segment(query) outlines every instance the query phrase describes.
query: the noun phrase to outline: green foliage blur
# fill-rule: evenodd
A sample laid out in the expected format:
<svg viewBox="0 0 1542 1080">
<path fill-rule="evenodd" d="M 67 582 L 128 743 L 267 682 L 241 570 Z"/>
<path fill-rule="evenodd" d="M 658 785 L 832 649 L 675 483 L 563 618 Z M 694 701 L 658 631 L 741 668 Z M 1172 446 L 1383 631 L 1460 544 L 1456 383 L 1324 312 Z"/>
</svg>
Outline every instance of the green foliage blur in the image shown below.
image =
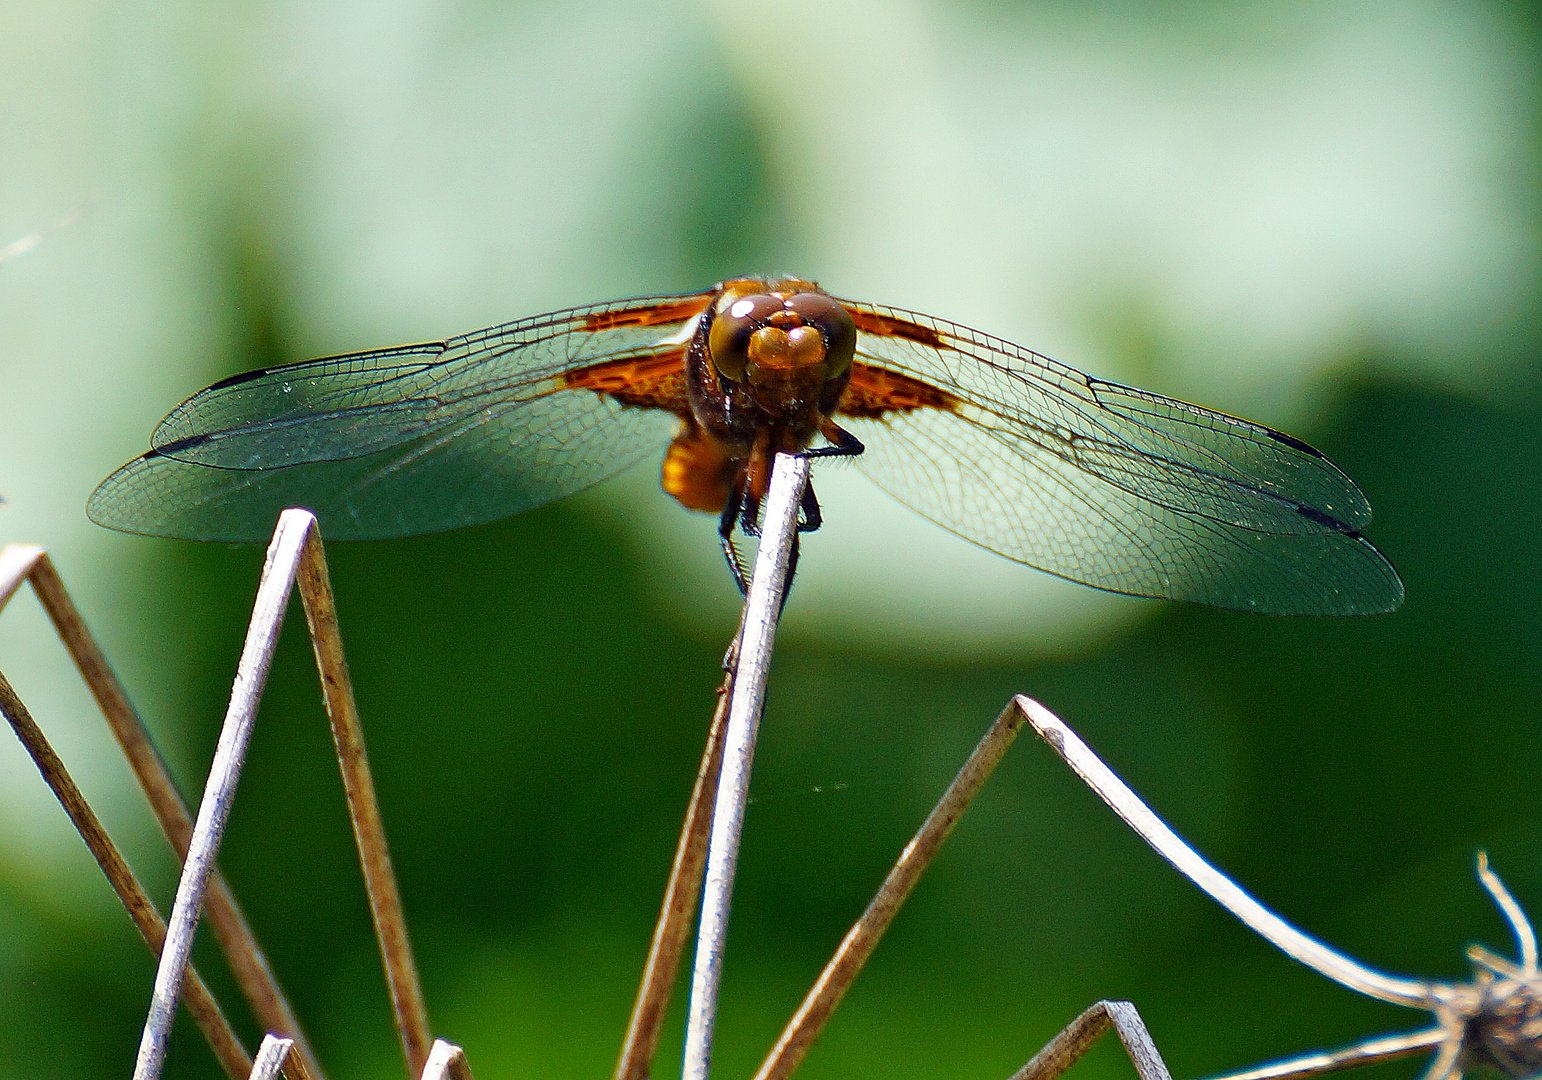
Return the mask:
<svg viewBox="0 0 1542 1080">
<path fill-rule="evenodd" d="M 1340 621 L 1261 618 L 1100 595 L 976 552 L 830 465 L 817 472 L 828 528 L 809 540 L 776 655 L 732 923 L 715 1067 L 727 1077 L 752 1069 L 933 799 L 1013 692 L 1040 698 L 1084 735 L 1174 826 L 1269 905 L 1368 964 L 1417 976 L 1463 978 L 1466 942 L 1513 947 L 1471 869 L 1482 847 L 1525 905 L 1542 914 L 1542 395 L 1539 391 L 1538 26 L 1529 3 L 1049 4 L 552 0 L 108 5 L 81 0 L 10 0 L 0 11 L 0 250 L 0 359 L 0 540 L 46 544 L 189 793 L 206 771 L 259 569 L 260 551 L 109 535 L 83 519 L 91 486 L 140 450 L 158 417 L 206 381 L 259 365 L 448 334 L 575 303 L 700 287 L 741 272 L 799 273 L 842 293 L 961 320 L 1095 372 L 1258 418 L 1310 438 L 1358 480 L 1379 514 L 1370 534 L 1405 576 L 1408 604 L 1390 617 Z M 658 493 L 653 462 L 581 496 L 516 519 L 440 537 L 328 549 L 347 645 L 435 1028 L 466 1047 L 478 1077 L 597 1077 L 611 1069 L 708 716 L 737 601 L 707 520 Z M 1421 1025 L 1424 1018 L 1355 997 L 1286 960 L 1181 881 L 1027 735 L 989 784 L 804 1066 L 805 1077 L 1003 1078 L 1093 999 L 1132 998 L 1180 1078 Z M 401 1075 L 303 626 L 292 612 L 221 858 L 335 1078 Z M 0 739 L 0 1078 L 126 1076 L 148 999 L 153 964 L 18 748 Z M 56 642 L 24 593 L 0 617 L 0 660 L 162 903 L 169 906 L 175 868 Z M 186 1024 L 166 1076 L 214 1076 L 214 1063 Z M 1116 1049 L 1100 1047 L 1078 1076 L 1132 1076 Z M 678 1068 L 680 1003 L 657 1072 Z M 229 982 L 203 939 L 196 955 L 218 988 Z"/>
</svg>

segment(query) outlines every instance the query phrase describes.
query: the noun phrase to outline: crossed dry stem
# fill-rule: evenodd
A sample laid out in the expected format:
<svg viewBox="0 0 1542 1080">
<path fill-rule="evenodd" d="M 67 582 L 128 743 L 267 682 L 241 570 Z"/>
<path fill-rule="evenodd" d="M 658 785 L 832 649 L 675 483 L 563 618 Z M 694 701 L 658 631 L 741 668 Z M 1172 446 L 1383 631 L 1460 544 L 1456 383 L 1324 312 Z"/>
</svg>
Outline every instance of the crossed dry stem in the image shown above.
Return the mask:
<svg viewBox="0 0 1542 1080">
<path fill-rule="evenodd" d="M 136 1080 L 158 1077 L 178 1002 L 185 995 L 190 1011 L 228 1076 L 271 1075 L 324 1080 L 324 1075 L 255 937 L 214 863 L 290 591 L 298 585 L 305 608 L 386 975 L 410 1076 L 421 1077 L 469 1076 L 463 1059 L 450 1044 L 432 1042 L 383 831 L 342 649 L 324 557 L 312 515 L 292 510 L 282 515 L 269 550 L 216 758 L 196 821 L 189 813 L 150 738 L 41 548 L 15 544 L 0 551 L 0 608 L 29 581 L 127 756 L 160 824 L 184 863 L 171 918 L 163 922 L 9 683 L 0 673 L 0 708 L 74 822 L 160 963 L 135 1071 Z M 194 930 L 205 908 L 242 993 L 271 1036 L 257 1060 L 247 1053 L 188 961 Z"/>
<path fill-rule="evenodd" d="M 143 726 L 41 548 L 15 544 L 0 550 L 0 609 L 28 581 L 100 707 L 184 868 L 168 929 L 22 702 L 0 672 L 0 707 L 161 963 L 135 1075 L 140 1080 L 158 1077 L 176 1004 L 183 1000 L 228 1076 L 325 1080 L 241 908 L 213 865 L 289 594 L 297 587 L 304 606 L 408 1073 L 423 1080 L 471 1080 L 462 1050 L 430 1034 L 347 670 L 323 550 L 311 514 L 286 510 L 270 545 L 220 742 L 197 820 L 192 818 Z M 1478 875 L 1515 931 L 1520 960 L 1513 963 L 1477 947 L 1468 951 L 1476 972 L 1471 983 L 1453 984 L 1403 978 L 1372 970 L 1306 935 L 1264 907 L 1182 841 L 1062 722 L 1036 701 L 1019 696 L 995 720 L 835 952 L 755 1074 L 755 1080 L 781 1080 L 796 1069 L 964 811 L 1026 722 L 1135 831 L 1191 881 L 1281 950 L 1355 992 L 1433 1013 L 1435 1026 L 1228 1075 L 1216 1080 L 1292 1080 L 1435 1049 L 1425 1080 L 1457 1080 L 1464 1065 L 1486 1064 L 1517 1078 L 1542 1073 L 1542 986 L 1535 935 L 1523 913 L 1480 854 Z M 759 715 L 799 490 L 807 475 L 777 459 L 756 581 L 778 587 L 751 591 L 740 635 L 735 638 L 615 1075 L 616 1080 L 646 1080 L 705 879 L 707 898 L 692 990 L 696 1034 L 688 1034 L 686 1075 L 705 1079 L 721 950 L 755 721 Z M 1100 1000 L 1057 1035 L 1010 1080 L 1054 1080 L 1108 1030 L 1116 1031 L 1141 1080 L 1171 1079 L 1134 1005 Z M 254 1014 L 270 1033 L 255 1056 L 249 1055 L 186 956 L 203 909 Z M 730 785 L 720 785 L 727 744 L 740 765 Z M 715 821 L 727 854 L 710 854 Z"/>
<path fill-rule="evenodd" d="M 410 1075 L 431 1076 L 437 1063 L 465 1070 L 464 1060 L 440 1042 L 430 1049 L 426 1019 L 369 774 L 322 550 L 311 515 L 295 510 L 283 515 L 270 546 L 221 737 L 198 818 L 192 820 L 152 743 L 41 549 L 15 546 L 0 554 L 0 607 L 29 580 L 106 715 L 185 864 L 169 932 L 22 704 L 0 674 L 0 710 L 9 718 L 161 960 L 135 1076 L 158 1076 L 177 1003 L 184 999 L 229 1076 L 324 1077 L 244 918 L 230 919 L 239 931 L 218 933 L 243 978 L 239 983 L 270 1035 L 254 1060 L 245 1050 L 187 959 L 199 913 L 206 904 L 219 930 L 218 911 L 235 905 L 213 865 L 290 591 L 298 586 L 307 617 L 389 983 Z M 762 639 L 736 638 L 709 742 L 620 1066 L 631 1075 L 646 1075 L 700 891 L 710 817 L 705 811 L 716 795 L 732 690 L 748 681 L 758 686 L 740 713 L 758 716 L 779 600 L 773 593 L 748 607 L 745 624 L 753 627 L 758 604 Z M 777 1044 L 763 1074 L 791 1073 L 943 840 L 1020 726 L 1002 719 L 992 729 L 909 848 Z M 805 471 L 782 484 L 791 522 Z M 770 529 L 761 554 L 774 560 L 782 545 Z M 785 568 L 774 564 L 759 580 L 782 583 Z"/>
</svg>

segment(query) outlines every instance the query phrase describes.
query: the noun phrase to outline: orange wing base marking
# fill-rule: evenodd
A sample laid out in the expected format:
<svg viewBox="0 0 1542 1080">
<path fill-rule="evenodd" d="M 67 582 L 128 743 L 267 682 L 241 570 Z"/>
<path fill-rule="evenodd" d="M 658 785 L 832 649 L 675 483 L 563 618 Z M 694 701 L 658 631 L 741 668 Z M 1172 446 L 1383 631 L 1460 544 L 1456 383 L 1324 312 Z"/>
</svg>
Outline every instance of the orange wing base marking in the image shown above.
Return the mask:
<svg viewBox="0 0 1542 1080">
<path fill-rule="evenodd" d="M 629 308 L 625 307 L 596 311 L 586 316 L 581 330 L 595 332 L 624 327 L 648 327 L 683 321 L 693 317 L 704 311 L 711 299 L 710 294 L 688 298 L 671 303 L 650 303 Z"/>
<path fill-rule="evenodd" d="M 907 339 L 929 347 L 941 349 L 948 347 L 945 338 L 935 329 L 913 321 L 867 309 L 845 305 L 858 331 L 879 336 L 898 337 Z"/>
<path fill-rule="evenodd" d="M 604 362 L 568 372 L 563 377 L 567 388 L 587 390 L 608 396 L 625 406 L 662 409 L 683 417 L 691 415 L 684 373 L 684 345 L 662 353 L 639 359 L 626 358 Z"/>
<path fill-rule="evenodd" d="M 684 344 L 662 353 L 644 358 L 611 360 L 566 373 L 564 377 L 567 389 L 586 390 L 612 398 L 623 406 L 658 409 L 674 413 L 686 422 L 668 448 L 662 466 L 661 487 L 688 509 L 718 514 L 726 504 L 740 470 L 727 448 L 700 429 L 692 417 L 684 371 Z"/>
<path fill-rule="evenodd" d="M 837 409 L 839 415 L 856 418 L 878 419 L 888 413 L 907 412 L 926 408 L 954 412 L 960 403 L 958 398 L 930 384 L 896 372 L 858 362 L 853 364 L 851 379 Z"/>
</svg>

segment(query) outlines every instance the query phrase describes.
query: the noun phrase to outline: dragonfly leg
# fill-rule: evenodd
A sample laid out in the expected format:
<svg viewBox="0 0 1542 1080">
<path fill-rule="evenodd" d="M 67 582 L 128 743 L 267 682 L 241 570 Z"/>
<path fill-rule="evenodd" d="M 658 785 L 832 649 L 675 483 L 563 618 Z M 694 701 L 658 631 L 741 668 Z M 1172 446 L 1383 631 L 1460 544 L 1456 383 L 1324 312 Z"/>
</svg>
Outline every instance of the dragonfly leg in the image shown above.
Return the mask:
<svg viewBox="0 0 1542 1080">
<path fill-rule="evenodd" d="M 800 513 L 796 531 L 800 533 L 817 531 L 822 525 L 822 512 L 811 480 L 806 486 L 801 496 L 799 509 Z"/>
<path fill-rule="evenodd" d="M 827 457 L 851 457 L 858 456 L 864 452 L 865 446 L 856 436 L 830 421 L 826 421 L 820 428 L 820 434 L 824 436 L 830 445 L 802 451 L 801 456 L 811 459 Z"/>
<path fill-rule="evenodd" d="M 759 520 L 760 501 L 748 492 L 735 488 L 730 493 L 719 520 L 719 532 L 722 551 L 742 597 L 747 595 L 750 575 L 734 542 L 733 533 L 736 524 L 744 534 L 757 539 L 761 534 Z M 805 488 L 800 501 L 800 518 L 793 536 L 778 615 L 784 610 L 797 568 L 800 552 L 798 533 L 817 530 L 822 522 L 822 515 L 811 484 Z"/>
<path fill-rule="evenodd" d="M 728 566 L 741 596 L 747 595 L 748 587 L 748 576 L 739 553 L 733 539 L 733 531 L 740 516 L 743 502 L 743 493 L 736 488 L 731 491 L 720 516 L 719 531 L 721 546 Z"/>
<path fill-rule="evenodd" d="M 800 527 L 793 535 L 789 555 L 789 559 L 782 585 L 782 591 L 778 609 L 778 622 L 785 610 L 793 584 L 800 555 L 800 541 L 799 532 L 804 531 Z"/>
<path fill-rule="evenodd" d="M 857 437 L 830 421 L 826 421 L 819 429 L 830 445 L 803 451 L 800 456 L 809 459 L 832 457 L 854 457 L 864 452 L 865 447 Z M 811 480 L 804 489 L 800 502 L 800 520 L 797 527 L 798 532 L 816 532 L 822 524 L 822 514 Z"/>
<path fill-rule="evenodd" d="M 759 519 L 761 500 L 746 491 L 741 498 L 742 504 L 739 513 L 739 527 L 744 534 L 753 538 L 758 538 L 761 534 Z"/>
<path fill-rule="evenodd" d="M 742 595 L 747 595 L 749 575 L 731 538 L 735 522 L 746 536 L 757 538 L 761 535 L 759 516 L 761 500 L 742 482 L 731 490 L 720 518 L 719 533 L 726 560 Z M 818 531 L 822 523 L 822 513 L 811 481 L 805 487 L 799 501 L 799 515 L 783 586 L 781 605 L 784 610 L 793 581 L 800 553 L 797 533 Z M 856 437 L 828 420 L 820 430 L 830 445 L 801 452 L 800 456 L 808 458 L 857 456 L 863 452 L 864 446 Z"/>
</svg>

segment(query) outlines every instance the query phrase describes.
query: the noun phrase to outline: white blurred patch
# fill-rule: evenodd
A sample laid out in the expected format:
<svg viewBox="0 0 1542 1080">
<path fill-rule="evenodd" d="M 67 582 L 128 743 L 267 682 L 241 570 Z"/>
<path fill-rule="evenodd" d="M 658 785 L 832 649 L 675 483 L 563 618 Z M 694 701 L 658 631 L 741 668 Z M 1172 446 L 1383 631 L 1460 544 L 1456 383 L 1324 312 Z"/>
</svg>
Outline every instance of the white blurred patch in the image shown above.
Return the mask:
<svg viewBox="0 0 1542 1080">
<path fill-rule="evenodd" d="M 1119 323 L 1150 319 L 1162 335 L 1154 366 L 1134 372 L 1160 390 L 1238 411 L 1267 406 L 1282 424 L 1320 369 L 1366 349 L 1393 357 L 1398 367 L 1484 387 L 1489 375 L 1469 365 L 1473 352 L 1496 354 L 1528 307 L 1537 262 L 1523 173 L 1530 125 L 1524 56 L 1488 10 L 1458 4 L 1255 6 L 1179 22 L 1069 8 L 1065 13 L 868 0 L 831 4 L 795 0 L 779 10 L 789 25 L 819 25 L 792 50 L 768 49 L 730 24 L 734 6 L 715 2 L 722 44 L 759 107 L 788 203 L 803 217 L 820 281 L 844 295 L 918 309 L 991 331 L 1107 377 L 1131 377 L 1135 361 L 1118 337 Z"/>
</svg>

